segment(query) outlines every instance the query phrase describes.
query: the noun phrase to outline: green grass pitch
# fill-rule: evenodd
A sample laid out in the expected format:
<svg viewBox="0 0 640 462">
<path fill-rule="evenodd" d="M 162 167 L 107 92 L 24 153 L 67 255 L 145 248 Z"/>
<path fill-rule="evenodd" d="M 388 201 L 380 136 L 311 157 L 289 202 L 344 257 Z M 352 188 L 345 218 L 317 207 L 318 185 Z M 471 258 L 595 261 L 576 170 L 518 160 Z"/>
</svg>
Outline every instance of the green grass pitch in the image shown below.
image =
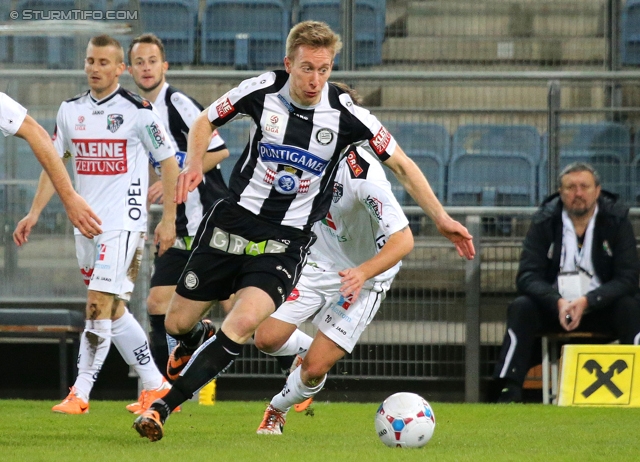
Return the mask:
<svg viewBox="0 0 640 462">
<path fill-rule="evenodd" d="M 117 461 L 153 462 L 228 461 L 235 462 L 346 461 L 350 462 L 405 461 L 571 461 L 638 460 L 640 452 L 640 409 L 598 408 L 561 408 L 536 404 L 506 405 L 432 403 L 437 422 L 434 435 L 428 445 L 420 449 L 387 448 L 378 440 L 374 427 L 374 417 L 378 403 L 333 403 L 317 402 L 312 405 L 313 415 L 289 412 L 284 434 L 280 436 L 255 434 L 267 402 L 218 401 L 214 406 L 202 406 L 193 401 L 185 403 L 182 413 L 172 415 L 165 426 L 165 436 L 161 441 L 153 443 L 141 438 L 131 427 L 134 417 L 125 410 L 126 402 L 92 400 L 90 414 L 77 416 L 55 414 L 49 411 L 54 402 L 44 401 L 0 400 L 0 461 L 68 461 L 72 462 Z"/>
</svg>

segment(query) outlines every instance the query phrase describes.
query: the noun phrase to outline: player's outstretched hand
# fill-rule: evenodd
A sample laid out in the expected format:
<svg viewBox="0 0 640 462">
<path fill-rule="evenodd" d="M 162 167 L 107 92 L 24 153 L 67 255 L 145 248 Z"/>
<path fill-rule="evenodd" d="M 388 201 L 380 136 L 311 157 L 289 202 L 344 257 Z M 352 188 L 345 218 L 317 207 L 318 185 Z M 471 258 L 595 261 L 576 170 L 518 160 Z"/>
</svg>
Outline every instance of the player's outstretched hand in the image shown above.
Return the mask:
<svg viewBox="0 0 640 462">
<path fill-rule="evenodd" d="M 176 193 L 174 203 L 181 204 L 186 202 L 188 193 L 193 191 L 202 181 L 203 176 L 202 171 L 202 167 L 191 168 L 188 166 L 179 174 L 176 185 Z"/>
<path fill-rule="evenodd" d="M 13 239 L 17 246 L 19 247 L 28 242 L 28 238 L 30 234 L 31 230 L 36 224 L 39 218 L 31 214 L 29 214 L 19 221 L 13 233 Z"/>
<path fill-rule="evenodd" d="M 469 260 L 473 259 L 475 255 L 475 249 L 473 244 L 472 237 L 466 228 L 460 223 L 447 215 L 436 222 L 437 229 L 440 233 L 451 241 L 455 246 L 459 255 L 468 259 Z"/>
<path fill-rule="evenodd" d="M 85 200 L 77 193 L 75 197 L 72 201 L 67 201 L 64 205 L 67 215 L 72 224 L 86 237 L 90 239 L 102 233 L 100 226 L 102 223 L 100 219 L 93 211 Z"/>
</svg>

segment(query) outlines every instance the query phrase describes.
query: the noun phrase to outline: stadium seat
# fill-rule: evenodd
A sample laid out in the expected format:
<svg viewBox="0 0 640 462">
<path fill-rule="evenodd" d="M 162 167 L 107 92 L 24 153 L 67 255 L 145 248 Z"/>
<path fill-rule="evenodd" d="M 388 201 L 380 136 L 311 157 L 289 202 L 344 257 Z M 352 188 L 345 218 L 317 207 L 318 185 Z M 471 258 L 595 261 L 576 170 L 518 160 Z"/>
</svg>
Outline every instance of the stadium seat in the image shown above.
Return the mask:
<svg viewBox="0 0 640 462">
<path fill-rule="evenodd" d="M 627 0 L 623 7 L 621 18 L 621 50 L 622 64 L 629 65 L 640 65 L 640 0 Z"/>
<path fill-rule="evenodd" d="M 195 43 L 199 0 L 140 0 L 140 17 L 142 21 L 142 31 L 147 32 L 154 32 L 162 41 L 165 48 L 166 58 L 169 63 L 184 64 L 192 64 L 195 60 Z M 114 0 L 113 9 L 119 11 L 130 10 L 129 0 Z M 130 42 L 130 38 L 119 38 L 126 51 Z"/>
<path fill-rule="evenodd" d="M 201 27 L 201 59 L 204 64 L 231 65 L 238 69 L 253 69 L 281 65 L 285 54 L 285 44 L 289 29 L 290 22 L 289 18 L 290 14 L 281 0 L 207 0 Z"/>
<path fill-rule="evenodd" d="M 8 62 L 10 57 L 9 49 L 10 47 L 10 40 L 8 36 L 0 36 L 0 62 Z M 2 2 L 0 5 L 0 22 L 7 23 L 10 19 L 9 15 L 12 10 L 12 5 L 8 2 Z"/>
<path fill-rule="evenodd" d="M 450 154 L 450 136 L 446 128 L 438 124 L 390 121 L 383 124 L 389 130 L 405 153 L 416 163 L 427 178 L 434 192 L 441 201 L 445 201 L 445 187 L 446 169 Z M 402 205 L 415 205 L 413 199 L 408 195 L 390 170 L 386 170 L 387 178 L 391 182 L 394 193 Z"/>
<path fill-rule="evenodd" d="M 222 171 L 222 175 L 228 186 L 231 173 L 237 161 L 241 156 L 249 140 L 249 135 L 250 119 L 246 118 L 240 120 L 234 121 L 218 128 L 218 132 L 223 139 L 230 153 L 229 158 L 224 160 L 220 165 Z"/>
<path fill-rule="evenodd" d="M 382 60 L 382 43 L 384 39 L 385 28 L 386 0 L 356 0 L 354 16 L 355 20 L 354 31 L 355 47 L 354 54 L 356 66 L 367 66 L 380 64 Z M 341 17 L 341 0 L 299 0 L 299 21 L 318 20 L 326 22 L 337 33 L 342 34 Z M 335 63 L 339 68 L 340 55 L 335 59 Z"/>
<path fill-rule="evenodd" d="M 559 133 L 560 169 L 572 162 L 581 161 L 591 163 L 599 174 L 604 188 L 620 195 L 623 200 L 627 200 L 629 179 L 628 170 L 631 148 L 631 136 L 630 129 L 622 124 L 610 122 L 603 122 L 592 124 L 561 124 Z M 540 202 L 547 195 L 548 181 L 548 134 L 544 133 L 542 140 L 543 157 L 540 166 Z"/>
<path fill-rule="evenodd" d="M 449 205 L 504 205 L 527 206 L 535 204 L 536 182 L 536 171 L 540 155 L 540 135 L 535 127 L 523 125 L 467 125 L 459 127 L 453 137 L 452 155 L 449 167 L 449 176 L 447 197 Z"/>
<path fill-rule="evenodd" d="M 71 35 L 67 37 L 23 36 L 13 36 L 13 62 L 17 64 L 32 64 L 45 65 L 50 68 L 61 68 L 72 69 L 78 66 L 75 60 L 76 56 L 75 37 Z M 78 9 L 76 0 L 18 0 L 15 5 L 15 9 L 21 18 L 25 10 L 42 11 L 43 16 L 48 17 L 51 11 L 60 11 L 67 12 Z M 86 9 L 106 11 L 106 0 L 87 0 Z M 26 21 L 35 24 L 39 23 L 36 21 Z"/>
</svg>

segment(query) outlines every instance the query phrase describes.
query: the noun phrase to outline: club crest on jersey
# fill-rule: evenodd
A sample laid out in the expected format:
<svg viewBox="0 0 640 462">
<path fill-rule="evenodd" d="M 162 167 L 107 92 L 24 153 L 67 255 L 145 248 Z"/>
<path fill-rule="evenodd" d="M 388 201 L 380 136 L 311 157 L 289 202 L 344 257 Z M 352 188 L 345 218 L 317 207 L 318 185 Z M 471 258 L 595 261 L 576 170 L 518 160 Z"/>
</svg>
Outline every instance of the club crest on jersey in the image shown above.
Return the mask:
<svg viewBox="0 0 640 462">
<path fill-rule="evenodd" d="M 337 182 L 334 182 L 333 193 L 333 203 L 337 203 L 343 196 L 343 189 L 344 189 L 343 185 Z"/>
<path fill-rule="evenodd" d="M 333 141 L 333 132 L 330 130 L 326 128 L 321 128 L 316 134 L 316 139 L 321 145 L 325 146 L 329 144 Z"/>
<path fill-rule="evenodd" d="M 328 160 L 323 159 L 305 150 L 293 146 L 283 145 L 278 145 L 260 142 L 258 146 L 259 155 L 262 162 L 270 162 L 292 166 L 297 169 L 310 173 L 316 176 L 320 176 L 328 164 Z"/>
<path fill-rule="evenodd" d="M 123 116 L 120 114 L 109 114 L 107 117 L 107 129 L 114 133 L 118 130 L 123 123 Z"/>
</svg>

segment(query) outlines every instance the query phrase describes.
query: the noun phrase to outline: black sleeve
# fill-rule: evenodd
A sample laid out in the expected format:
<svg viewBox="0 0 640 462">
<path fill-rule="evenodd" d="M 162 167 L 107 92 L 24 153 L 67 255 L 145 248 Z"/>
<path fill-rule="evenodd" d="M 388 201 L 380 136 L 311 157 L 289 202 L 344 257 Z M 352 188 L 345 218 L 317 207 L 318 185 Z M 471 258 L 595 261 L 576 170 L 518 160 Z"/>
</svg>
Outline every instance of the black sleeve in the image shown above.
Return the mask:
<svg viewBox="0 0 640 462">
<path fill-rule="evenodd" d="M 612 226 L 614 235 L 609 244 L 611 245 L 613 277 L 608 281 L 586 295 L 588 303 L 587 311 L 595 310 L 611 304 L 621 297 L 627 295 L 633 295 L 638 292 L 639 277 L 640 273 L 639 268 L 636 241 L 631 222 L 625 217 L 617 226 Z"/>
<path fill-rule="evenodd" d="M 523 244 L 518 272 L 516 279 L 516 283 L 519 293 L 530 296 L 537 303 L 553 306 L 557 306 L 557 302 L 561 297 L 557 289 L 553 287 L 553 281 L 549 281 L 550 268 L 553 259 L 547 255 L 553 242 L 553 233 L 551 229 L 546 229 L 550 226 L 548 220 L 538 223 L 532 223 Z"/>
</svg>

